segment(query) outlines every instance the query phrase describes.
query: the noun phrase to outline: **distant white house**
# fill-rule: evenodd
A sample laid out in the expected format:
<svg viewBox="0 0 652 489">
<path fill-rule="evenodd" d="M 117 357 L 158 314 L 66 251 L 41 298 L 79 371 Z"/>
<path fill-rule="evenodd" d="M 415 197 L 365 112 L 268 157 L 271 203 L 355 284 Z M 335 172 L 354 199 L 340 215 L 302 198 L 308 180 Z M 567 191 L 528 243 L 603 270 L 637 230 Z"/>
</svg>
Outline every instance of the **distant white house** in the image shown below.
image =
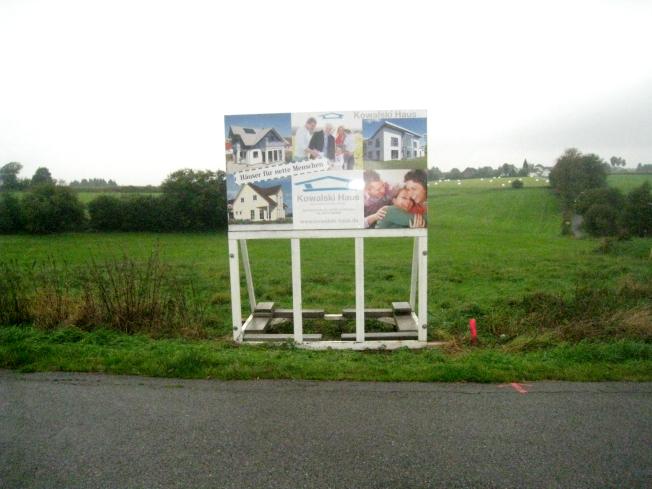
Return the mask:
<svg viewBox="0 0 652 489">
<path fill-rule="evenodd" d="M 287 140 L 281 136 L 275 128 L 253 128 L 237 126 L 230 126 L 229 131 L 228 138 L 230 142 L 234 163 L 245 164 L 273 163 L 286 161 L 286 152 L 289 148 L 289 144 Z"/>
<path fill-rule="evenodd" d="M 364 141 L 364 155 L 366 160 L 384 161 L 420 158 L 425 156 L 425 139 L 420 135 L 410 130 L 385 120 L 372 136 Z"/>
<path fill-rule="evenodd" d="M 286 218 L 286 206 L 284 203 L 284 198 L 282 186 L 278 185 L 271 187 L 261 187 L 248 183 L 243 185 L 234 199 L 228 202 L 228 210 L 230 220 L 239 220 L 256 222 L 281 220 Z"/>
</svg>

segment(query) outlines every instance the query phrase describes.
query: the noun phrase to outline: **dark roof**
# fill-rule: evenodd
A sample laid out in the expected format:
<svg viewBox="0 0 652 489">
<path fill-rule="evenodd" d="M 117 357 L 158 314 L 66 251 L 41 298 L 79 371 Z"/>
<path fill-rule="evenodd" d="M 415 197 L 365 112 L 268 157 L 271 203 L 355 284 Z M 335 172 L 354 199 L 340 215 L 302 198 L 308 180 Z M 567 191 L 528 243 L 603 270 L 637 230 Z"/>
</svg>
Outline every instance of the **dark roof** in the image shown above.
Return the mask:
<svg viewBox="0 0 652 489">
<path fill-rule="evenodd" d="M 273 132 L 277 137 L 279 139 L 285 143 L 287 142 L 283 136 L 282 137 L 276 128 L 247 128 L 239 126 L 230 126 L 229 133 L 229 138 L 239 137 L 243 144 L 250 147 L 254 146 L 269 133 Z"/>
<path fill-rule="evenodd" d="M 383 127 L 387 126 L 396 130 L 409 133 L 421 139 L 422 135 L 401 126 L 397 124 L 384 120 L 383 122 L 372 135 L 367 140 L 371 139 L 376 136 L 376 135 Z"/>
<path fill-rule="evenodd" d="M 271 199 L 268 196 L 277 194 L 282 187 L 281 185 L 278 185 L 270 187 L 261 187 L 250 183 L 249 185 L 260 195 L 273 207 L 274 207 L 278 204 Z"/>
</svg>

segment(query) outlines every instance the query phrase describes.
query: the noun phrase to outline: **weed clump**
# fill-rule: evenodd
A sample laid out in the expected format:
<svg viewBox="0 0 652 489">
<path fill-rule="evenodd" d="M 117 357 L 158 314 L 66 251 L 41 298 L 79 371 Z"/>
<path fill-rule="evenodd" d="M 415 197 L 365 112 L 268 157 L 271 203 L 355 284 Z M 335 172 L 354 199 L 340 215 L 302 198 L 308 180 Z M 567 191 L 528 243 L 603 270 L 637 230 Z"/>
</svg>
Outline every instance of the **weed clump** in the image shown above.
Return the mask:
<svg viewBox="0 0 652 489">
<path fill-rule="evenodd" d="M 21 268 L 16 261 L 9 261 L 7 262 L 0 262 L 0 324 L 7 325 L 17 325 L 30 323 L 32 320 L 31 308 L 32 296 L 32 292 L 29 285 L 32 268 Z"/>
<path fill-rule="evenodd" d="M 560 294 L 536 293 L 528 295 L 517 301 L 511 301 L 507 307 L 497 307 L 485 317 L 487 328 L 496 338 L 507 338 L 517 342 L 511 346 L 527 349 L 534 344 L 549 344 L 553 338 L 558 341 L 606 340 L 629 339 L 652 341 L 652 286 L 636 282 L 630 278 L 614 289 L 590 287 L 578 287 L 570 297 L 565 297 Z"/>
<path fill-rule="evenodd" d="M 145 262 L 138 262 L 125 255 L 100 263 L 93 260 L 75 270 L 53 260 L 36 265 L 29 270 L 21 269 L 14 263 L 0 263 L 0 325 L 33 323 L 39 329 L 50 330 L 65 326 L 75 326 L 89 330 L 100 326 L 129 334 L 144 333 L 153 336 L 185 336 L 195 338 L 204 337 L 207 321 L 207 304 L 200 298 L 192 281 L 182 283 L 176 276 L 175 272 L 161 263 L 158 250 L 154 250 Z"/>
</svg>

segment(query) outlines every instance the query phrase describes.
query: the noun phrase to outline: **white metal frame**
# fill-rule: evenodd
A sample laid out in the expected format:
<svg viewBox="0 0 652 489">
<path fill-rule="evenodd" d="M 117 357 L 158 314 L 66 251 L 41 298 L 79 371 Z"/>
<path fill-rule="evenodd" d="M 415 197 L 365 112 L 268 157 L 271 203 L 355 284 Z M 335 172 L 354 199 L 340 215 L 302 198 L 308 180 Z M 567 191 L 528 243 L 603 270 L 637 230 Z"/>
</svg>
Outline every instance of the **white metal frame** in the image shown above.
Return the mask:
<svg viewBox="0 0 652 489">
<path fill-rule="evenodd" d="M 425 346 L 427 341 L 427 229 L 343 230 L 277 230 L 261 228 L 254 230 L 247 225 L 247 229 L 230 230 L 228 234 L 233 335 L 234 341 L 242 343 L 247 326 L 252 322 L 256 299 L 247 246 L 247 240 L 263 239 L 290 239 L 291 247 L 293 309 L 293 338 L 298 347 L 317 349 L 390 349 L 403 347 L 418 348 Z M 303 332 L 301 267 L 300 239 L 323 239 L 325 238 L 353 238 L 355 250 L 355 305 L 356 337 L 355 341 L 304 341 Z M 364 239 L 378 237 L 414 238 L 409 301 L 413 311 L 412 315 L 417 325 L 417 340 L 365 341 L 364 260 Z M 250 313 L 243 324 L 241 304 L 240 265 L 240 253 L 242 258 L 250 309 Z M 326 313 L 327 319 L 339 319 L 342 315 Z"/>
</svg>

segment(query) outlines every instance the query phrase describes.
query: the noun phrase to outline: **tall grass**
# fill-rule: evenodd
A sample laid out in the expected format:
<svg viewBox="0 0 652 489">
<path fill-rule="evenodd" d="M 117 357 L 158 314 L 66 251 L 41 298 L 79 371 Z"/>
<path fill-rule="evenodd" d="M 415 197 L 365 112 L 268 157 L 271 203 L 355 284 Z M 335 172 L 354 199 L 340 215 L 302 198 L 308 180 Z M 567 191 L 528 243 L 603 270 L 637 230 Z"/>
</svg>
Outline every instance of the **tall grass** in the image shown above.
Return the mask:
<svg viewBox="0 0 652 489">
<path fill-rule="evenodd" d="M 16 325 L 32 322 L 32 317 L 30 309 L 31 298 L 29 282 L 29 276 L 31 271 L 31 267 L 20 264 L 15 260 L 12 260 L 4 262 L 0 262 L 0 324 L 5 325 Z"/>
<path fill-rule="evenodd" d="M 85 300 L 87 311 L 94 313 L 101 323 L 114 329 L 129 333 L 144 331 L 158 335 L 173 335 L 184 330 L 199 332 L 205 321 L 206 308 L 202 306 L 203 302 L 196 299 L 196 289 L 191 281 L 187 286 L 179 282 L 168 266 L 161 262 L 159 251 L 155 249 L 145 262 L 137 262 L 125 255 L 118 259 L 109 260 L 100 265 L 94 260 L 90 263 Z"/>
<path fill-rule="evenodd" d="M 0 325 L 33 323 L 39 329 L 53 329 L 60 326 L 73 325 L 88 329 L 101 326 L 125 333 L 145 333 L 155 336 L 203 336 L 207 318 L 207 310 L 204 301 L 198 299 L 194 282 L 181 283 L 175 273 L 161 262 L 158 249 L 154 249 L 145 261 L 137 261 L 124 254 L 117 258 L 108 258 L 101 262 L 92 259 L 72 269 L 67 263 L 50 259 L 35 263 L 29 269 L 19 266 L 14 262 L 0 262 Z"/>
</svg>

